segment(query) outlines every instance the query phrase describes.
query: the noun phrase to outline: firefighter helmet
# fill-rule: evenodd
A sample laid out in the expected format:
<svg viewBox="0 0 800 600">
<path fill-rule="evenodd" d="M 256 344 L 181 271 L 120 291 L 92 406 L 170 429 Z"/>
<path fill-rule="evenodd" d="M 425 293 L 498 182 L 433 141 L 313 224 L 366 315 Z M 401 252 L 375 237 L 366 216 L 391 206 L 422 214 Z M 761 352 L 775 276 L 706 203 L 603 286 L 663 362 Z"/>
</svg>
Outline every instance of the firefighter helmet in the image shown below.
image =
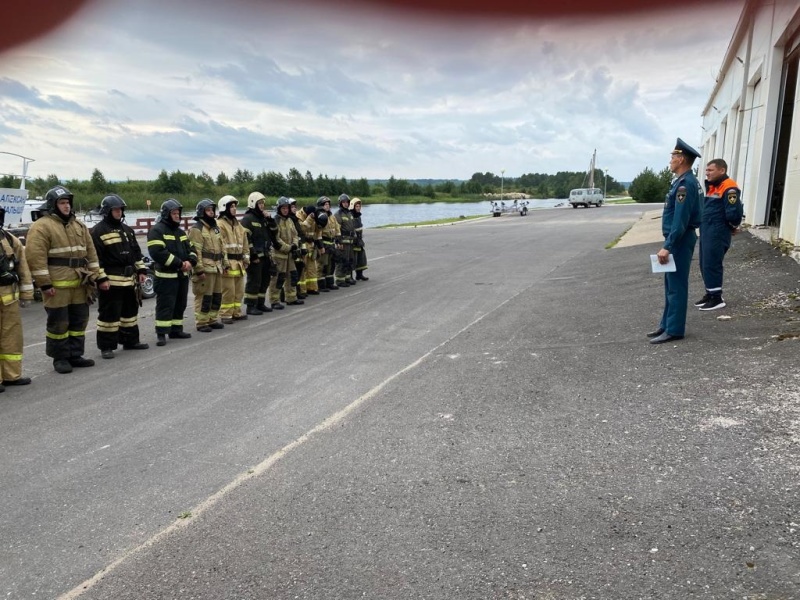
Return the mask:
<svg viewBox="0 0 800 600">
<path fill-rule="evenodd" d="M 253 209 L 257 208 L 257 204 L 260 200 L 264 201 L 264 205 L 266 206 L 266 197 L 260 192 L 256 191 L 251 193 L 248 197 L 247 201 L 247 205 L 248 209 Z"/>
<path fill-rule="evenodd" d="M 330 200 L 331 199 L 326 196 L 320 196 L 317 200 L 316 205 L 317 207 L 322 208 L 326 202 L 327 203 L 330 204 Z"/>
<path fill-rule="evenodd" d="M 113 208 L 118 208 L 123 210 L 126 208 L 126 204 L 120 196 L 116 194 L 110 194 L 105 196 L 101 202 L 100 209 L 100 213 L 105 216 L 110 215 Z"/>
<path fill-rule="evenodd" d="M 162 203 L 160 210 L 160 220 L 166 222 L 170 222 L 170 215 L 173 210 L 179 210 L 182 216 L 182 206 L 175 198 L 170 198 Z"/>
<path fill-rule="evenodd" d="M 196 210 L 196 215 L 195 220 L 201 220 L 205 215 L 205 210 L 210 207 L 216 211 L 216 204 L 212 200 L 208 198 L 204 198 L 197 203 Z"/>
<path fill-rule="evenodd" d="M 350 196 L 344 193 L 338 197 L 338 201 L 340 205 L 344 202 L 350 202 Z"/>
<path fill-rule="evenodd" d="M 224 195 L 218 202 L 218 210 L 220 214 L 227 211 L 230 204 L 238 204 L 238 200 L 234 196 L 230 195 Z"/>
<path fill-rule="evenodd" d="M 323 229 L 327 226 L 329 218 L 327 212 L 321 211 L 315 215 L 315 220 L 318 227 Z"/>
<path fill-rule="evenodd" d="M 74 196 L 65 186 L 57 185 L 46 192 L 45 197 L 45 202 L 43 206 L 40 206 L 40 210 L 45 212 L 52 213 L 56 210 L 56 205 L 59 199 L 66 198 L 69 200 L 70 210 L 72 209 Z"/>
</svg>

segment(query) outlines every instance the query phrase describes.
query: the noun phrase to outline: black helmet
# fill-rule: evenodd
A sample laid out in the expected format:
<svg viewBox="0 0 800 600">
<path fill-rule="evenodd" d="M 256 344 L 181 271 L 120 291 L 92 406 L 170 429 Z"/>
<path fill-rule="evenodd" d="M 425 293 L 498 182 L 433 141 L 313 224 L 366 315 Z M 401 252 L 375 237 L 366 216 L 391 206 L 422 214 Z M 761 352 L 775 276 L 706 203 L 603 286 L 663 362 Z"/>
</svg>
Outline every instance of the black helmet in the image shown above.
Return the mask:
<svg viewBox="0 0 800 600">
<path fill-rule="evenodd" d="M 317 199 L 316 206 L 320 208 L 322 208 L 326 202 L 330 204 L 330 200 L 331 199 L 326 196 L 322 196 Z"/>
<path fill-rule="evenodd" d="M 182 212 L 182 206 L 176 199 L 170 198 L 163 202 L 160 209 L 160 219 L 165 222 L 170 222 L 170 214 L 172 210 L 178 209 Z"/>
<path fill-rule="evenodd" d="M 72 210 L 74 196 L 68 189 L 58 184 L 46 192 L 44 205 L 39 209 L 45 212 L 53 213 L 56 209 L 56 204 L 59 199 L 66 198 L 69 200 L 70 210 Z"/>
<path fill-rule="evenodd" d="M 343 193 L 338 197 L 338 201 L 340 205 L 344 202 L 350 202 L 350 198 L 349 195 Z"/>
<path fill-rule="evenodd" d="M 210 207 L 216 209 L 216 205 L 210 198 L 205 198 L 198 202 L 196 209 L 196 215 L 195 220 L 200 220 L 205 214 L 205 210 Z"/>
<path fill-rule="evenodd" d="M 278 207 L 291 204 L 291 203 L 290 199 L 284 196 L 280 196 L 277 201 L 277 205 Z"/>
<path fill-rule="evenodd" d="M 105 216 L 110 215 L 113 208 L 120 208 L 124 211 L 126 204 L 120 196 L 116 194 L 111 194 L 104 197 L 100 206 L 100 213 Z"/>
<path fill-rule="evenodd" d="M 321 211 L 315 215 L 315 219 L 317 226 L 324 229 L 328 223 L 328 215 L 325 211 Z"/>
</svg>

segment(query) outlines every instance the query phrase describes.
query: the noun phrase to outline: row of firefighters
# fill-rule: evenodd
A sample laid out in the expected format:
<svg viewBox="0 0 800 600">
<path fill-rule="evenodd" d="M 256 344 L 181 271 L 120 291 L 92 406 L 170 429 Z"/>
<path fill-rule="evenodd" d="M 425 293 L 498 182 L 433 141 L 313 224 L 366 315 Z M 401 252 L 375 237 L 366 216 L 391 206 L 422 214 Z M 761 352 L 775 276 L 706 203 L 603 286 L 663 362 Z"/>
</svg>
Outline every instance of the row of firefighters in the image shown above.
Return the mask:
<svg viewBox="0 0 800 600">
<path fill-rule="evenodd" d="M 338 199 L 338 210 L 333 214 L 329 197 L 321 196 L 315 204 L 299 207 L 293 198 L 279 197 L 274 218 L 266 207 L 266 197 L 258 191 L 248 196 L 246 212 L 240 220 L 237 216 L 238 199 L 226 194 L 217 203 L 205 198 L 196 205 L 195 224 L 186 231 L 181 228 L 183 206 L 173 198 L 162 203 L 159 218 L 147 234 L 147 249 L 152 261 L 156 297 L 155 326 L 158 346 L 166 345 L 167 340 L 192 337 L 183 327 L 190 284 L 193 292 L 196 331 L 207 333 L 240 320 L 303 303 L 304 298 L 366 281 L 367 262 L 361 219 L 361 200 L 342 194 Z M 132 351 L 149 348 L 140 340 L 138 313 L 148 269 L 133 229 L 124 222 L 125 201 L 115 193 L 105 197 L 101 204 L 102 220 L 90 230 L 73 213 L 73 194 L 61 185 L 48 191 L 28 232 L 25 245 L 3 228 L 5 212 L 0 207 L 0 351 L 1 393 L 8 386 L 30 384 L 30 378 L 22 377 L 22 326 L 19 308 L 32 299 L 35 286 L 41 290 L 46 314 L 46 351 L 58 373 L 70 373 L 74 368 L 94 366 L 94 361 L 84 357 L 90 305 L 98 301 L 97 344 L 103 358 L 112 358 L 119 346 Z"/>
</svg>

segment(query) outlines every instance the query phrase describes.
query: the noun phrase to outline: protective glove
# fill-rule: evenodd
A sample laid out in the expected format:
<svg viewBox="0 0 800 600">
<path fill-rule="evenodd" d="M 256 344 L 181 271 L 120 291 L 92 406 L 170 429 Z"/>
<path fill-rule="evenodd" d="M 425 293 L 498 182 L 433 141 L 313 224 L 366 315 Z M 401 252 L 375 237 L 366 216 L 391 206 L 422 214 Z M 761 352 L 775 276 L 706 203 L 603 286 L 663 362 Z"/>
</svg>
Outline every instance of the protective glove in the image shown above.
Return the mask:
<svg viewBox="0 0 800 600">
<path fill-rule="evenodd" d="M 291 244 L 291 250 L 292 252 L 297 251 L 298 247 L 296 243 L 292 243 L 294 244 Z"/>
</svg>

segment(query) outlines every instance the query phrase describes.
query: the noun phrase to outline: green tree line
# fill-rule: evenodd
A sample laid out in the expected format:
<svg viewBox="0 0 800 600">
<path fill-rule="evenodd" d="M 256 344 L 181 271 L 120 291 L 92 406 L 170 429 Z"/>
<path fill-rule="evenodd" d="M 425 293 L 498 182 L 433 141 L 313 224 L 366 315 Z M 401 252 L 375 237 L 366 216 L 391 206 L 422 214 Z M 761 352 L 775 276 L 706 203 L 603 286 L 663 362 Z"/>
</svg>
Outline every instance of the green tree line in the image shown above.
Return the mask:
<svg viewBox="0 0 800 600">
<path fill-rule="evenodd" d="M 434 184 L 419 185 L 415 182 L 392 176 L 387 181 L 370 183 L 366 178 L 350 179 L 319 174 L 315 176 L 308 170 L 303 174 L 293 167 L 287 174 L 267 170 L 257 174 L 245 169 L 238 169 L 230 175 L 222 171 L 215 176 L 204 171 L 199 174 L 177 171 L 162 170 L 155 180 L 130 180 L 109 182 L 99 169 L 95 168 L 88 180 L 71 179 L 64 181 L 54 174 L 29 180 L 26 186 L 31 196 L 42 196 L 54 185 L 63 184 L 73 192 L 81 208 L 85 210 L 98 205 L 105 194 L 113 192 L 122 196 L 130 208 L 144 209 L 149 199 L 153 209 L 168 197 L 175 197 L 185 206 L 194 206 L 199 199 L 206 197 L 215 200 L 229 193 L 243 201 L 252 191 L 260 191 L 269 199 L 286 196 L 309 202 L 323 195 L 335 198 L 342 193 L 360 197 L 366 203 L 445 201 L 482 201 L 486 193 L 518 192 L 527 194 L 534 198 L 567 198 L 571 189 L 588 185 L 586 173 L 560 172 L 554 175 L 531 173 L 516 178 L 506 177 L 489 172 L 473 174 L 468 181 L 445 180 Z M 605 186 L 608 194 L 623 193 L 625 187 L 599 169 L 595 171 L 595 186 L 601 188 Z M 0 187 L 13 188 L 19 187 L 20 179 L 7 175 L 0 177 Z"/>
</svg>

